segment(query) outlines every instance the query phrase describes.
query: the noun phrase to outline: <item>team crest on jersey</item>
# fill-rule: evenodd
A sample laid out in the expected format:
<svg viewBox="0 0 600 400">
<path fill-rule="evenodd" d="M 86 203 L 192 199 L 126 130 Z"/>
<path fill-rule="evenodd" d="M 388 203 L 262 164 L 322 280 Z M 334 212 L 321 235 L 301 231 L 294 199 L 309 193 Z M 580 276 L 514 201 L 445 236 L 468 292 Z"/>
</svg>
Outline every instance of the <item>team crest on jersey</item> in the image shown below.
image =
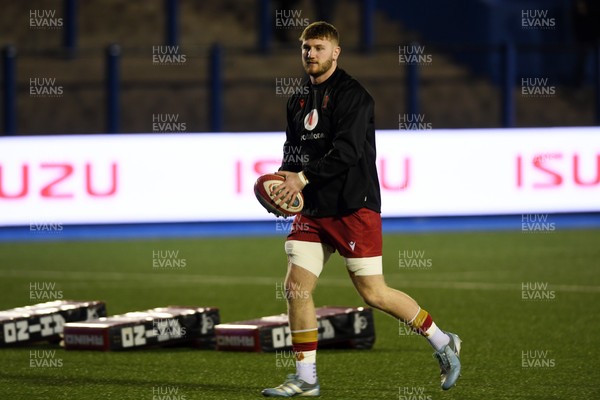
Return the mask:
<svg viewBox="0 0 600 400">
<path fill-rule="evenodd" d="M 316 127 L 318 123 L 318 118 L 319 120 L 317 109 L 312 109 L 310 113 L 305 116 L 304 121 L 304 126 L 306 130 L 311 131 Z"/>
</svg>

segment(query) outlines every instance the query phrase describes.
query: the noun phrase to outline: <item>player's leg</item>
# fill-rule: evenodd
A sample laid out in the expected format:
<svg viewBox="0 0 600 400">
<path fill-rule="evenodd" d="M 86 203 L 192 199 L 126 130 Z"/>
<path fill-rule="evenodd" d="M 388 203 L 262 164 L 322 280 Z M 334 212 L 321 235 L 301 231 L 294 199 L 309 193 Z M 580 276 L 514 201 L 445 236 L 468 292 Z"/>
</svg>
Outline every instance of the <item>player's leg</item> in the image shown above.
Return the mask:
<svg viewBox="0 0 600 400">
<path fill-rule="evenodd" d="M 316 285 L 318 277 L 313 273 L 306 269 L 292 263 L 288 261 L 288 270 L 285 281 L 285 285 L 289 324 L 291 330 L 302 330 L 317 329 L 317 323 L 315 309 L 312 294 Z"/>
<path fill-rule="evenodd" d="M 371 307 L 376 308 L 389 314 L 395 318 L 405 321 L 410 321 L 416 315 L 419 310 L 419 305 L 414 299 L 407 294 L 398 290 L 392 288 L 387 285 L 382 274 L 368 275 L 358 275 L 354 272 L 349 271 L 349 274 L 356 289 L 366 303 Z"/>
<path fill-rule="evenodd" d="M 395 318 L 404 322 L 416 332 L 424 336 L 435 350 L 434 357 L 438 359 L 440 365 L 442 386 L 444 390 L 450 389 L 456 382 L 460 374 L 461 366 L 459 357 L 461 345 L 460 337 L 452 333 L 447 333 L 439 329 L 428 312 L 419 307 L 417 302 L 405 293 L 388 286 L 379 270 L 373 270 L 368 267 L 360 268 L 358 259 L 352 259 L 349 265 L 353 265 L 349 272 L 352 280 L 357 290 L 366 303 L 371 306 L 387 313 Z"/>
<path fill-rule="evenodd" d="M 402 320 L 427 339 L 436 350 L 434 355 L 440 362 L 443 389 L 448 389 L 454 384 L 460 373 L 460 361 L 458 357 L 460 350 L 460 339 L 455 334 L 447 334 L 437 327 L 428 312 L 420 308 L 417 302 L 405 293 L 389 287 L 383 278 L 381 217 L 379 213 L 363 208 L 356 211 L 333 222 L 328 228 L 328 232 L 334 240 L 337 249 L 344 257 L 354 285 L 366 303 L 391 315 L 395 318 Z"/>
<path fill-rule="evenodd" d="M 292 345 L 296 358 L 296 374 L 290 374 L 285 382 L 277 387 L 263 390 L 262 394 L 268 397 L 320 396 L 320 390 L 316 370 L 316 355 L 318 336 L 316 313 L 312 295 L 323 266 L 331 254 L 330 248 L 320 243 L 295 240 L 287 240 L 285 247 L 288 258 L 288 270 L 285 283 L 289 322 L 292 338 Z"/>
<path fill-rule="evenodd" d="M 405 322 L 409 325 L 417 332 L 428 338 L 435 349 L 439 350 L 449 342 L 449 338 L 438 329 L 428 313 L 420 308 L 417 302 L 405 293 L 388 286 L 385 281 L 383 275 L 379 274 L 373 275 L 359 275 L 355 272 L 350 272 L 351 278 L 358 292 L 366 303 L 371 306 L 387 313 L 395 318 Z"/>
<path fill-rule="evenodd" d="M 292 346 L 296 359 L 296 373 L 300 379 L 310 384 L 315 384 L 317 381 L 316 364 L 316 356 L 318 337 L 318 330 L 315 307 L 312 294 L 317 282 L 318 277 L 312 272 L 304 268 L 294 264 L 290 261 L 285 284 L 288 309 L 288 313 L 289 325 L 292 337 Z"/>
</svg>

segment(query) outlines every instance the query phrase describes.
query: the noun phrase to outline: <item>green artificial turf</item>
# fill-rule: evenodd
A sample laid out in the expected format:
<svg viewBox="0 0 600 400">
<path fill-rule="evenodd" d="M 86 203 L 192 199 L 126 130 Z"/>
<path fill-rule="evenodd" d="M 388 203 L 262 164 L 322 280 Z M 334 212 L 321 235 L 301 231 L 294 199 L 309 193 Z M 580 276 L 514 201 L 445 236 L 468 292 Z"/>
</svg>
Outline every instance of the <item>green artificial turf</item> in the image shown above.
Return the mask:
<svg viewBox="0 0 600 400">
<path fill-rule="evenodd" d="M 389 284 L 409 293 L 430 313 L 441 328 L 458 333 L 463 340 L 463 371 L 457 387 L 445 393 L 440 390 L 437 364 L 425 339 L 409 334 L 396 320 L 377 311 L 375 317 L 377 340 L 372 351 L 324 350 L 318 352 L 318 370 L 324 399 L 407 399 L 421 400 L 456 399 L 596 399 L 600 394 L 597 332 L 600 327 L 600 230 L 560 230 L 543 232 L 496 232 L 385 235 L 384 240 L 384 271 Z M 30 299 L 30 283 L 41 282 L 54 283 L 65 299 L 106 301 L 109 315 L 168 305 L 219 306 L 222 323 L 285 312 L 285 302 L 276 294 L 285 273 L 286 261 L 282 237 L 250 238 L 73 242 L 0 243 L 0 310 L 36 303 Z M 281 367 L 274 354 L 220 352 L 180 348 L 139 350 L 123 352 L 66 351 L 53 345 L 44 344 L 20 348 L 0 349 L 0 399 L 168 399 L 172 400 L 261 398 L 260 389 L 279 384 L 290 370 Z M 342 259 L 336 255 L 328 262 L 315 293 L 316 305 L 362 306 L 345 272 Z M 177 252 L 180 267 L 154 268 L 153 254 L 157 251 Z M 50 367 L 31 367 L 32 351 L 44 354 L 58 365 Z M 525 296 L 546 299 L 523 299 L 523 285 L 535 285 Z M 417 256 L 417 263 L 407 261 L 409 255 Z"/>
</svg>

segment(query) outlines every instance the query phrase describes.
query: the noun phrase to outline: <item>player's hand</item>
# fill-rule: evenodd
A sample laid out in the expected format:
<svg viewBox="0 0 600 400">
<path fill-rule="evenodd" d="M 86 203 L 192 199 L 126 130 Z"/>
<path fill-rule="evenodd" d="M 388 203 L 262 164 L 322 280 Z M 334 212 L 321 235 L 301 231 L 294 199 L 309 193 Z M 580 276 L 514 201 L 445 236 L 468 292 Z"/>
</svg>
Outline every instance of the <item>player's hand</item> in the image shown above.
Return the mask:
<svg viewBox="0 0 600 400">
<path fill-rule="evenodd" d="M 288 203 L 294 199 L 297 194 L 302 191 L 305 185 L 299 176 L 299 173 L 286 171 L 278 171 L 274 173 L 276 174 L 285 177 L 285 181 L 272 189 L 272 192 L 276 192 L 278 194 L 273 199 L 276 204 L 280 199 L 284 203 Z"/>
</svg>

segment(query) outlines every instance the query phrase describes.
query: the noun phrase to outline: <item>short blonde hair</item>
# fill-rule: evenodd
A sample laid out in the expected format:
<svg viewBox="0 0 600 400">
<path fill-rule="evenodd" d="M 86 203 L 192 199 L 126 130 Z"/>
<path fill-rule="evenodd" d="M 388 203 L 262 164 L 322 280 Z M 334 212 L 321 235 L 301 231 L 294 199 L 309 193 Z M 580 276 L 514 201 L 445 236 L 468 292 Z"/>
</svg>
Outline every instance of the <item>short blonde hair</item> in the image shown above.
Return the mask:
<svg viewBox="0 0 600 400">
<path fill-rule="evenodd" d="M 333 25 L 328 23 L 324 21 L 318 21 L 312 23 L 306 27 L 299 38 L 300 41 L 303 41 L 311 39 L 323 39 L 328 40 L 332 42 L 336 45 L 339 45 L 339 35 L 337 29 Z"/>
</svg>

